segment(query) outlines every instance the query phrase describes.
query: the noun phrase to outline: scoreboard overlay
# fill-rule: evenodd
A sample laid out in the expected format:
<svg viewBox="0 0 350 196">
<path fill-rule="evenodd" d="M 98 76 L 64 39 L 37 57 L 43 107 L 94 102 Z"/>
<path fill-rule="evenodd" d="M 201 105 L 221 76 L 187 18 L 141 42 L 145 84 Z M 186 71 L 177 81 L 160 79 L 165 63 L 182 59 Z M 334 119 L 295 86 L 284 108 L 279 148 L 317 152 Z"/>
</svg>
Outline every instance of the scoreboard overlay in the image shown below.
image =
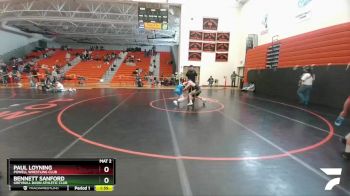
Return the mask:
<svg viewBox="0 0 350 196">
<path fill-rule="evenodd" d="M 11 191 L 113 191 L 115 183 L 115 159 L 111 158 L 98 158 L 94 159 L 7 159 L 7 183 Z"/>
</svg>

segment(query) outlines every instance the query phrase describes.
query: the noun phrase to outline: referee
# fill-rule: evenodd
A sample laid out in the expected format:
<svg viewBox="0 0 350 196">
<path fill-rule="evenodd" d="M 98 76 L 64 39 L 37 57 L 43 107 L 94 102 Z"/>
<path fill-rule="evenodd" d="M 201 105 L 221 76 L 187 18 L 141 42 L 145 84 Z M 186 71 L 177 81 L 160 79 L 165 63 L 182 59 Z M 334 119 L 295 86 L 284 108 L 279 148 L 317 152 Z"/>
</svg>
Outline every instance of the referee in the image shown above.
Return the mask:
<svg viewBox="0 0 350 196">
<path fill-rule="evenodd" d="M 190 80 L 195 83 L 196 81 L 197 74 L 195 70 L 194 69 L 193 65 L 191 65 L 190 64 L 189 69 L 186 74 L 186 76 L 188 79 L 189 80 Z"/>
</svg>

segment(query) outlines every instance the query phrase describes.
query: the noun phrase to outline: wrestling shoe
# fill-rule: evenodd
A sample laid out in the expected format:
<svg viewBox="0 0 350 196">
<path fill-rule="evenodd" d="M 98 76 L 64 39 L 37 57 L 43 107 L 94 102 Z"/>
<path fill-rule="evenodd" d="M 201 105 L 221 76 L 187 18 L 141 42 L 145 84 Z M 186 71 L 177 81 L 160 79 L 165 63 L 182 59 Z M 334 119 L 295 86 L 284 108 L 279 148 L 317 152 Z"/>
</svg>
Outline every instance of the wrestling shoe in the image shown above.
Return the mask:
<svg viewBox="0 0 350 196">
<path fill-rule="evenodd" d="M 186 105 L 188 106 L 192 106 L 193 104 L 193 102 L 191 102 Z"/>
<path fill-rule="evenodd" d="M 345 152 L 341 152 L 343 153 L 341 154 L 343 159 L 348 160 L 350 160 L 350 153 Z"/>
<path fill-rule="evenodd" d="M 335 122 L 333 123 L 337 126 L 340 126 L 343 122 L 344 121 L 344 117 L 338 116 Z"/>
<path fill-rule="evenodd" d="M 175 106 L 178 106 L 178 101 L 174 100 L 173 102 Z"/>
</svg>

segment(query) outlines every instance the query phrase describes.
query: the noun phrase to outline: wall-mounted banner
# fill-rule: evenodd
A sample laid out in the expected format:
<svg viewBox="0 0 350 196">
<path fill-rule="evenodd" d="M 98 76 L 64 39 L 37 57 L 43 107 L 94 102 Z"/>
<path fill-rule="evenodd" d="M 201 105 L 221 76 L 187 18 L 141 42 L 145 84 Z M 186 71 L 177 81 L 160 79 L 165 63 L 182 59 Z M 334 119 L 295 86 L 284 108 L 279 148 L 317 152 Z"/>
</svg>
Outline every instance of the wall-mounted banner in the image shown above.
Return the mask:
<svg viewBox="0 0 350 196">
<path fill-rule="evenodd" d="M 229 42 L 230 37 L 230 33 L 228 32 L 224 32 L 226 33 L 222 32 L 220 33 L 219 31 L 217 34 L 217 41 L 224 42 Z"/>
<path fill-rule="evenodd" d="M 228 53 L 216 53 L 216 62 L 227 62 L 228 60 Z"/>
<path fill-rule="evenodd" d="M 202 43 L 200 42 L 189 42 L 189 50 L 192 51 L 202 51 Z"/>
<path fill-rule="evenodd" d="M 213 43 L 203 43 L 203 51 L 206 52 L 215 52 L 215 45 L 217 44 Z"/>
<path fill-rule="evenodd" d="M 201 52 L 189 52 L 188 60 L 191 61 L 201 61 Z"/>
<path fill-rule="evenodd" d="M 221 52 L 228 52 L 229 50 L 229 43 L 217 43 L 216 47 L 216 51 Z"/>
<path fill-rule="evenodd" d="M 218 18 L 203 18 L 203 29 L 206 30 L 217 30 L 218 26 Z"/>
<path fill-rule="evenodd" d="M 261 25 L 261 30 L 260 35 L 264 35 L 268 33 L 269 27 L 269 17 L 268 13 L 265 13 L 262 18 L 261 23 L 262 27 Z"/>
<path fill-rule="evenodd" d="M 216 33 L 204 33 L 203 36 L 203 40 L 206 41 L 216 41 Z"/>
<path fill-rule="evenodd" d="M 199 31 L 190 31 L 190 40 L 202 40 L 203 38 L 203 33 Z"/>
</svg>

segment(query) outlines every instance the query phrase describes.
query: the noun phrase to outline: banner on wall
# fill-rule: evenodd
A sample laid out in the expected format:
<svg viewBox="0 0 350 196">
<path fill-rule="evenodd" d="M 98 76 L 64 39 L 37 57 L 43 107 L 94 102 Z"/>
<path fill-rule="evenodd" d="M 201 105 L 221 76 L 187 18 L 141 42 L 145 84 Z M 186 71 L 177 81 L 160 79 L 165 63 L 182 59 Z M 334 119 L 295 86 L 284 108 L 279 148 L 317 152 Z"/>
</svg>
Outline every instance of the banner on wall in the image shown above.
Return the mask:
<svg viewBox="0 0 350 196">
<path fill-rule="evenodd" d="M 218 18 L 203 18 L 203 29 L 206 30 L 217 30 L 218 26 Z"/>
<path fill-rule="evenodd" d="M 217 62 L 227 62 L 228 60 L 228 53 L 216 53 L 216 59 L 215 57 L 216 61 Z"/>
<path fill-rule="evenodd" d="M 202 40 L 203 38 L 203 33 L 199 31 L 190 31 L 190 40 Z"/>
<path fill-rule="evenodd" d="M 229 50 L 229 43 L 217 43 L 216 47 L 216 51 L 221 52 L 228 52 Z"/>
<path fill-rule="evenodd" d="M 191 61 L 201 61 L 201 52 L 189 52 L 188 60 Z"/>
<path fill-rule="evenodd" d="M 203 51 L 206 52 L 215 52 L 215 43 L 203 43 Z"/>
<path fill-rule="evenodd" d="M 189 42 L 189 50 L 192 51 L 201 51 L 202 49 L 202 42 Z"/>
<path fill-rule="evenodd" d="M 230 33 L 228 32 L 218 32 L 217 35 L 217 41 L 224 42 L 229 42 L 230 37 Z"/>
<path fill-rule="evenodd" d="M 262 18 L 261 23 L 262 27 L 261 25 L 262 31 L 261 29 L 260 35 L 264 35 L 268 33 L 269 27 L 269 17 L 268 13 L 265 13 Z"/>
<path fill-rule="evenodd" d="M 204 33 L 203 36 L 203 40 L 206 41 L 216 41 L 216 33 Z"/>
</svg>

